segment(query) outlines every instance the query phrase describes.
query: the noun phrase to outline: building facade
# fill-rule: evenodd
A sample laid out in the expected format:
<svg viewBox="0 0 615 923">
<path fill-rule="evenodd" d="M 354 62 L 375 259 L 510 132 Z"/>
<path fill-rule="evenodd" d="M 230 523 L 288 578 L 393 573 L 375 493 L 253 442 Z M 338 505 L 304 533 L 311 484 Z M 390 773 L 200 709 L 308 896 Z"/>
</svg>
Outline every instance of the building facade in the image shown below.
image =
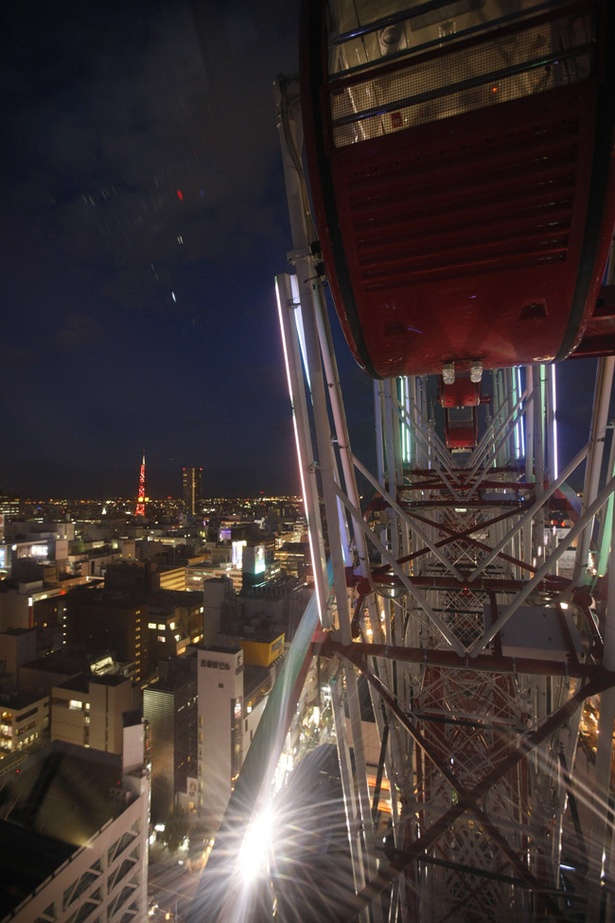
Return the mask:
<svg viewBox="0 0 615 923">
<path fill-rule="evenodd" d="M 182 494 L 186 512 L 191 516 L 196 516 L 200 511 L 200 503 L 202 495 L 202 467 L 184 467 L 182 470 Z"/>
<path fill-rule="evenodd" d="M 133 688 L 131 681 L 124 677 L 115 675 L 91 676 L 81 674 L 51 689 L 51 740 L 60 740 L 77 745 L 118 754 L 122 754 L 124 714 L 131 711 L 134 707 Z"/>
<path fill-rule="evenodd" d="M 158 665 L 159 679 L 143 688 L 143 713 L 150 730 L 151 787 L 152 793 L 152 822 L 167 822 L 180 795 L 184 802 L 191 787 L 188 780 L 197 777 L 197 656 L 195 651 L 185 657 L 175 657 Z M 196 809 L 196 803 L 187 803 L 187 809 Z"/>
<path fill-rule="evenodd" d="M 147 625 L 147 602 L 139 601 L 129 591 L 77 589 L 68 593 L 66 606 L 65 637 L 67 643 L 109 651 L 121 664 L 133 664 L 132 672 L 136 683 L 146 679 L 150 671 Z"/>
<path fill-rule="evenodd" d="M 243 761 L 243 673 L 244 669 L 243 652 L 240 645 L 225 647 L 217 644 L 198 649 L 197 677 L 198 681 L 198 806 L 201 813 L 212 825 L 217 826 L 222 818 Z"/>
<path fill-rule="evenodd" d="M 41 696 L 24 693 L 17 693 L 0 697 L 0 757 L 6 754 L 23 750 L 48 739 L 49 735 L 49 696 L 45 695 Z"/>
</svg>

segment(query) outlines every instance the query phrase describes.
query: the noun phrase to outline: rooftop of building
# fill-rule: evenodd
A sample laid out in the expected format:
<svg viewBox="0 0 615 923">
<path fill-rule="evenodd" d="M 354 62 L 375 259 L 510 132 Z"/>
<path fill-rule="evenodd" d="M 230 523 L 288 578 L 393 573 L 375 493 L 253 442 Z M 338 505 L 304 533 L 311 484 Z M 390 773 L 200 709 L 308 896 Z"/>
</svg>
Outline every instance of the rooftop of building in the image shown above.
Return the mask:
<svg viewBox="0 0 615 923">
<path fill-rule="evenodd" d="M 159 662 L 158 667 L 158 678 L 153 682 L 147 685 L 144 689 L 162 692 L 173 692 L 191 682 L 196 683 L 197 650 L 194 648 L 189 650 L 186 655 Z"/>
<path fill-rule="evenodd" d="M 4 710 L 20 711 L 46 699 L 47 695 L 31 691 L 16 690 L 8 693 L 3 693 L 0 697 L 0 704 Z"/>
<path fill-rule="evenodd" d="M 0 864 L 3 880 L 11 885 L 0 889 L 0 919 L 3 919 L 64 863 L 78 849 L 86 844 L 94 834 L 118 813 L 118 802 L 111 792 L 121 781 L 121 759 L 115 755 L 56 741 L 33 755 L 12 774 L 4 778 L 0 793 Z"/>
<path fill-rule="evenodd" d="M 273 625 L 260 624 L 256 626 L 249 624 L 240 625 L 238 635 L 242 641 L 269 644 L 284 635 L 284 630 L 278 625 Z"/>
<path fill-rule="evenodd" d="M 122 588 L 114 587 L 99 587 L 93 588 L 88 586 L 72 588 L 66 597 L 67 610 L 75 607 L 108 610 L 134 610 L 143 605 L 142 601 L 135 597 L 131 587 Z"/>
<path fill-rule="evenodd" d="M 203 606 L 203 601 L 202 592 L 193 590 L 184 590 L 162 589 L 153 593 L 148 596 L 148 604 L 151 612 L 154 607 L 158 606 L 171 609 L 179 606 L 186 607 Z"/>
<path fill-rule="evenodd" d="M 249 700 L 258 691 L 261 686 L 265 685 L 269 687 L 271 684 L 271 674 L 269 668 L 257 665 L 245 664 L 244 667 L 244 692 L 243 690 L 244 701 Z"/>
<path fill-rule="evenodd" d="M 248 587 L 243 588 L 239 595 L 246 598 L 279 599 L 304 586 L 296 577 L 284 575 L 285 576 L 276 576 L 275 579 L 267 581 Z"/>
<path fill-rule="evenodd" d="M 94 650 L 87 650 L 80 648 L 69 648 L 65 646 L 60 650 L 52 652 L 28 662 L 22 666 L 31 669 L 69 675 L 80 673 L 91 673 L 91 669 L 99 662 L 111 660 L 108 651 Z"/>
<path fill-rule="evenodd" d="M 0 919 L 5 919 L 31 894 L 65 862 L 75 851 L 75 847 L 0 819 L 0 863 L 8 884 L 0 890 Z"/>
<path fill-rule="evenodd" d="M 124 683 L 129 682 L 126 677 L 115 674 L 109 674 L 97 675 L 89 673 L 81 673 L 59 684 L 56 688 L 65 689 L 71 691 L 88 693 L 90 685 L 101 685 L 109 687 L 116 687 Z"/>
<path fill-rule="evenodd" d="M 202 649 L 206 651 L 221 653 L 233 654 L 237 653 L 242 650 L 240 644 L 232 644 L 227 645 L 223 645 L 221 644 L 217 645 L 213 644 L 204 646 Z"/>
</svg>

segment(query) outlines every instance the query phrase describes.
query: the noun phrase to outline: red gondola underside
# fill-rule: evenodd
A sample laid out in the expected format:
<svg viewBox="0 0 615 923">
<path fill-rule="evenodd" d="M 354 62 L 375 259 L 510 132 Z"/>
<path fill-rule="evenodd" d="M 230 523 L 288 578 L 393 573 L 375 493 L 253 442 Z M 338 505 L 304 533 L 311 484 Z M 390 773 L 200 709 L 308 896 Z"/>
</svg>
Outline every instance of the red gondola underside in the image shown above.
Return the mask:
<svg viewBox="0 0 615 923">
<path fill-rule="evenodd" d="M 335 117 L 335 106 L 365 93 L 366 73 L 342 72 L 329 77 L 325 3 L 307 2 L 303 21 L 302 104 L 310 183 L 326 273 L 345 336 L 358 363 L 375 377 L 437 373 L 447 361 L 462 370 L 479 360 L 485 369 L 564 359 L 578 345 L 591 318 L 601 284 L 615 217 L 613 130 L 615 115 L 615 26 L 610 2 L 563 3 L 541 16 L 539 27 L 553 29 L 548 17 L 586 16 L 593 29 L 586 77 L 561 85 L 550 74 L 546 89 L 500 101 L 477 102 L 470 111 L 416 118 L 429 94 L 395 105 L 389 102 L 378 111 L 378 131 Z M 401 66 L 412 80 L 412 67 L 446 75 L 451 56 L 440 47 L 379 64 L 368 73 L 373 87 L 399 80 Z M 487 38 L 483 33 L 452 45 L 457 62 L 479 53 Z M 517 39 L 513 25 L 500 26 L 496 37 L 508 47 Z M 472 88 L 475 94 L 500 92 L 504 80 Z M 350 142 L 340 134 L 340 126 L 356 135 Z M 544 69 L 560 63 L 545 55 Z"/>
</svg>

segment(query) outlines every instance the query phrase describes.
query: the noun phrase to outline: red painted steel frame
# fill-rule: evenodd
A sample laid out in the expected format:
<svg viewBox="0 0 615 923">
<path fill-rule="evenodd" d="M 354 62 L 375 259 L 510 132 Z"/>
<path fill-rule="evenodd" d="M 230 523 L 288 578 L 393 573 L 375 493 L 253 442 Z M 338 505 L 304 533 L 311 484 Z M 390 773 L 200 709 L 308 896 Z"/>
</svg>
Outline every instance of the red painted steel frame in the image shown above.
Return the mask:
<svg viewBox="0 0 615 923">
<path fill-rule="evenodd" d="M 366 74 L 327 77 L 326 3 L 305 3 L 302 49 L 302 105 L 310 179 L 322 250 L 338 315 L 355 360 L 375 377 L 437 373 L 450 360 L 462 369 L 478 358 L 488 369 L 563 358 L 579 344 L 597 300 L 615 215 L 615 187 L 612 164 L 614 55 L 607 47 L 615 43 L 612 4 L 588 1 L 560 5 L 551 15 L 595 9 L 598 18 L 596 64 L 591 79 L 335 148 L 332 137 L 330 99 Z M 432 50 L 417 57 L 417 64 L 440 54 L 441 68 L 447 68 L 447 52 Z M 409 60 L 376 66 L 385 79 Z"/>
</svg>

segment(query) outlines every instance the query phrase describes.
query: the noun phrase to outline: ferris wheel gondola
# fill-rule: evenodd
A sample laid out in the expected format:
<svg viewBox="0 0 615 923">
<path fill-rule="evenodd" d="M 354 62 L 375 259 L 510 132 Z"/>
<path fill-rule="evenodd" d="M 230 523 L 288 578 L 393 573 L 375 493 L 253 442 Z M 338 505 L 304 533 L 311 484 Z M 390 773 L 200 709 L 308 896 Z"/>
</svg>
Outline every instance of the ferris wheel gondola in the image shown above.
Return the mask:
<svg viewBox="0 0 615 923">
<path fill-rule="evenodd" d="M 615 217 L 615 177 L 612 158 L 615 116 L 615 10 L 606 0 L 559 2 L 484 0 L 419 3 L 355 3 L 335 0 L 304 4 L 301 71 L 302 107 L 309 177 L 324 263 L 337 312 L 355 360 L 374 377 L 480 370 L 565 359 L 578 346 L 596 308 Z"/>
</svg>

